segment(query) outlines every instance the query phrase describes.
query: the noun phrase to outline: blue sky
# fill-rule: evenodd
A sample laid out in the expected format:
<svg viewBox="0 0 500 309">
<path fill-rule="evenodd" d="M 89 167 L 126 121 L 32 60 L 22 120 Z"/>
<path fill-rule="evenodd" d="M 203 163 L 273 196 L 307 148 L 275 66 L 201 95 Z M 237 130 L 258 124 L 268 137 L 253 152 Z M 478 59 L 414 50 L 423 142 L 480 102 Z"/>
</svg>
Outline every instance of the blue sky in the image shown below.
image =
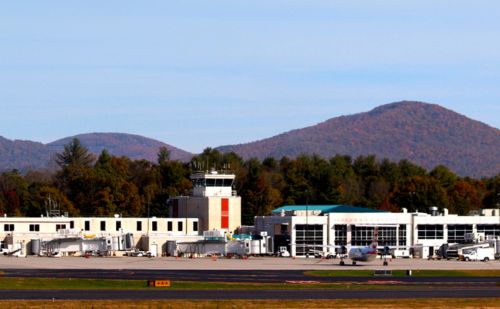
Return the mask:
<svg viewBox="0 0 500 309">
<path fill-rule="evenodd" d="M 205 147 L 253 141 L 294 129 L 315 124 L 333 117 L 367 111 L 379 105 L 401 100 L 417 100 L 438 104 L 500 129 L 500 1 L 313 1 L 89 1 L 82 1 L 0 1 L 0 135 L 10 139 L 25 139 L 47 142 L 75 134 L 93 132 L 127 132 L 151 137 L 192 152 L 199 152 Z"/>
</svg>

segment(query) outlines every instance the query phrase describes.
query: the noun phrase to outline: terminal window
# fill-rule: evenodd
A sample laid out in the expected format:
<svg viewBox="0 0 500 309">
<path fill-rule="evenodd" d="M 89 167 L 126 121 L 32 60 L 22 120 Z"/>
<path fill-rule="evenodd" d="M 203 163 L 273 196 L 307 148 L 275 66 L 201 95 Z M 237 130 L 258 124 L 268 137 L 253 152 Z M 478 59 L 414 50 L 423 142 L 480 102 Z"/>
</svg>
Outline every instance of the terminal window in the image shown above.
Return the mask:
<svg viewBox="0 0 500 309">
<path fill-rule="evenodd" d="M 116 231 L 119 231 L 121 228 L 121 221 L 116 221 Z"/>
<path fill-rule="evenodd" d="M 474 232 L 473 231 L 473 229 L 472 225 L 448 225 L 448 231 L 447 235 L 448 239 L 448 243 L 465 243 L 465 234 Z"/>
<path fill-rule="evenodd" d="M 84 230 L 86 231 L 90 231 L 90 221 L 84 221 Z"/>
<path fill-rule="evenodd" d="M 40 225 L 38 224 L 30 224 L 29 227 L 30 232 L 36 232 L 40 231 Z"/>
<path fill-rule="evenodd" d="M 478 224 L 477 227 L 477 232 L 480 233 L 484 233 L 485 235 L 486 236 L 491 235 L 496 236 L 500 236 L 500 224 Z"/>
<path fill-rule="evenodd" d="M 182 231 L 183 229 L 183 222 L 179 221 L 178 224 L 178 231 Z"/>
<path fill-rule="evenodd" d="M 347 225 L 334 225 L 335 235 L 335 246 L 343 246 L 347 245 Z"/>
<path fill-rule="evenodd" d="M 193 231 L 196 231 L 194 232 L 198 231 L 198 223 L 199 222 L 195 221 L 193 223 Z"/>
<path fill-rule="evenodd" d="M 8 232 L 9 231 L 14 231 L 14 224 L 4 224 L 4 231 Z"/>
<path fill-rule="evenodd" d="M 56 224 L 56 231 L 60 230 L 61 229 L 66 229 L 66 225 L 64 224 Z"/>
<path fill-rule="evenodd" d="M 168 221 L 167 224 L 167 231 L 171 231 L 173 230 L 173 226 L 172 221 Z"/>
<path fill-rule="evenodd" d="M 444 238 L 443 229 L 443 225 L 419 225 L 417 226 L 418 232 L 418 239 L 442 239 Z"/>
<path fill-rule="evenodd" d="M 142 221 L 137 221 L 136 228 L 137 231 L 142 231 Z"/>
<path fill-rule="evenodd" d="M 152 224 L 152 231 L 157 231 L 157 221 L 153 221 Z"/>
<path fill-rule="evenodd" d="M 316 250 L 323 251 L 323 225 L 317 224 L 307 224 L 309 225 L 301 224 L 296 224 L 296 256 L 303 256 L 312 250 Z"/>
<path fill-rule="evenodd" d="M 407 228 L 405 224 L 401 224 L 399 227 L 399 246 L 406 246 L 406 239 L 407 233 L 406 228 Z"/>
<path fill-rule="evenodd" d="M 100 221 L 100 229 L 101 231 L 105 231 L 106 229 L 106 222 L 104 221 Z"/>
<path fill-rule="evenodd" d="M 351 245 L 356 246 L 368 246 L 372 244 L 374 240 L 374 227 L 360 226 L 351 225 Z"/>
<path fill-rule="evenodd" d="M 378 227 L 378 234 L 377 241 L 380 246 L 396 246 L 397 244 L 397 228 L 395 227 Z"/>
</svg>

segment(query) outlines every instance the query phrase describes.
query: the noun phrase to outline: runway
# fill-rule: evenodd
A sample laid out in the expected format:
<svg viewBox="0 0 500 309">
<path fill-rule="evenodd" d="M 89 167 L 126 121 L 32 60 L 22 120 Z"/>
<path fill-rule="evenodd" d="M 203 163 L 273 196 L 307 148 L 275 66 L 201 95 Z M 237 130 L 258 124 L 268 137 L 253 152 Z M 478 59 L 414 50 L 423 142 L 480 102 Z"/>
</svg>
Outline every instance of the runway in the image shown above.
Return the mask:
<svg viewBox="0 0 500 309">
<path fill-rule="evenodd" d="M 300 292 L 293 290 L 183 290 L 161 290 L 157 289 L 151 290 L 24 290 L 0 290 L 0 299 L 39 300 L 76 300 L 139 300 L 178 299 L 206 299 L 217 300 L 240 299 L 286 299 L 290 300 L 309 299 L 391 299 L 414 298 L 469 298 L 500 297 L 500 290 L 492 288 L 470 288 L 468 289 L 434 289 L 382 290 L 300 290 Z"/>
<path fill-rule="evenodd" d="M 424 298 L 441 297 L 448 298 L 493 297 L 500 298 L 500 277 L 416 277 L 412 276 L 398 277 L 379 277 L 335 276 L 325 277 L 306 275 L 305 271 L 315 269 L 469 269 L 498 270 L 500 265 L 498 261 L 471 263 L 451 261 L 395 260 L 390 267 L 384 268 L 375 263 L 354 267 L 341 267 L 330 261 L 323 261 L 315 259 L 300 259 L 259 258 L 248 260 L 219 260 L 214 262 L 209 259 L 184 259 L 162 258 L 155 259 L 139 258 L 104 258 L 100 259 L 70 258 L 55 259 L 30 257 L 22 259 L 8 258 L 0 258 L 1 276 L 8 277 L 82 278 L 97 279 L 147 280 L 158 279 L 172 280 L 173 284 L 177 281 L 218 282 L 285 283 L 289 281 L 312 281 L 324 283 L 355 284 L 380 284 L 380 289 L 373 290 L 359 289 L 311 289 L 299 290 L 186 290 L 153 289 L 131 290 L 0 290 L 0 299 L 142 299 L 313 299 L 355 299 Z M 390 285 L 405 285 L 404 289 L 393 289 Z"/>
</svg>

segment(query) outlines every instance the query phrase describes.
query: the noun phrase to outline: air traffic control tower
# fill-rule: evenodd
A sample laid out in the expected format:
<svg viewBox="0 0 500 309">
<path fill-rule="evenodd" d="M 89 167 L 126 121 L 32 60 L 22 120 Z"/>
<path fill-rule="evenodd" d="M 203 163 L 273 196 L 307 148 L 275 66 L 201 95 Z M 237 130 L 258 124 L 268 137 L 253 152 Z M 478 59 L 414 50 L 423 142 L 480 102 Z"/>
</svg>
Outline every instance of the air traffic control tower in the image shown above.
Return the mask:
<svg viewBox="0 0 500 309">
<path fill-rule="evenodd" d="M 232 186 L 235 178 L 235 174 L 220 173 L 216 171 L 208 172 L 196 172 L 191 175 L 191 179 L 193 184 L 193 188 L 191 196 L 178 196 L 173 198 L 171 202 L 170 212 L 170 216 L 176 218 L 199 218 L 199 225 L 198 230 L 200 233 L 204 231 L 216 229 L 225 229 L 232 231 L 241 226 L 241 199 L 233 189 Z"/>
</svg>

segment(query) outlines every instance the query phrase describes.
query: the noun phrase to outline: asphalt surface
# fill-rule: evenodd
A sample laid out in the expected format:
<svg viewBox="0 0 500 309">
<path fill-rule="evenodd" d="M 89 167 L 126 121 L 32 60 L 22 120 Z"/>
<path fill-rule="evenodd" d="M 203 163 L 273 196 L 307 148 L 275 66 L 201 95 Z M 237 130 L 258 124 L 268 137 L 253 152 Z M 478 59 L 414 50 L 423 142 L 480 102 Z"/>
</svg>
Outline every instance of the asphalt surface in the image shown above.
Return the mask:
<svg viewBox="0 0 500 309">
<path fill-rule="evenodd" d="M 222 282 L 241 282 L 262 283 L 311 282 L 355 284 L 382 284 L 379 290 L 316 289 L 298 290 L 174 290 L 155 288 L 144 290 L 0 290 L 0 299 L 93 299 L 106 299 L 110 300 L 123 299 L 254 299 L 352 299 L 419 298 L 442 297 L 446 298 L 495 297 L 500 297 L 499 277 L 403 277 L 381 276 L 359 277 L 353 276 L 335 277 L 312 276 L 304 274 L 304 270 L 166 270 L 144 269 L 140 270 L 126 269 L 122 270 L 112 269 L 4 269 L 2 276 L 7 277 L 79 278 L 102 279 L 143 280 L 165 279 L 175 281 Z M 386 285 L 400 285 L 410 286 L 404 289 L 389 289 Z"/>
<path fill-rule="evenodd" d="M 49 300 L 53 299 L 62 300 L 74 299 L 85 300 L 93 300 L 104 299 L 108 300 L 171 299 L 209 299 L 213 300 L 236 299 L 287 299 L 291 300 L 306 299 L 389 299 L 412 298 L 453 298 L 500 297 L 500 290 L 491 288 L 475 288 L 473 289 L 421 289 L 399 290 L 304 290 L 298 292 L 295 290 L 233 290 L 229 291 L 213 290 L 162 290 L 158 289 L 150 290 L 36 290 L 0 290 L 0 299 L 39 300 Z"/>
<path fill-rule="evenodd" d="M 143 257 L 109 257 L 97 258 L 67 257 L 59 258 L 37 257 L 30 256 L 26 258 L 5 257 L 0 255 L 0 269 L 70 269 L 137 270 L 147 269 L 152 270 L 270 270 L 329 270 L 366 269 L 413 270 L 463 270 L 467 269 L 500 270 L 500 261 L 478 262 L 464 262 L 453 260 L 446 260 L 406 259 L 391 259 L 388 266 L 382 266 L 382 261 L 378 260 L 367 263 L 359 263 L 354 266 L 348 260 L 346 265 L 340 267 L 338 259 L 328 260 L 309 258 L 301 258 L 253 257 L 246 259 L 233 259 L 219 258 L 214 260 L 209 258 L 186 258 L 164 257 L 151 258 Z"/>
</svg>

